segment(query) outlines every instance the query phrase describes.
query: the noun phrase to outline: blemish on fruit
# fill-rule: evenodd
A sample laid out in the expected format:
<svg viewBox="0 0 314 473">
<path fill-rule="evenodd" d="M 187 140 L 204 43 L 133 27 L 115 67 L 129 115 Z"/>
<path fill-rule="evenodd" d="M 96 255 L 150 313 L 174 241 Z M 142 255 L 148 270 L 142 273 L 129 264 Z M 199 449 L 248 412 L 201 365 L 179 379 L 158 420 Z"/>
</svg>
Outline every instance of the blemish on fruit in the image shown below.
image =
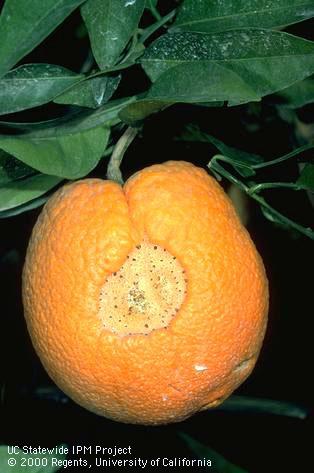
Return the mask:
<svg viewBox="0 0 314 473">
<path fill-rule="evenodd" d="M 100 292 L 99 301 L 100 305 L 99 315 L 105 328 L 120 335 L 137 334 L 146 334 L 161 328 L 166 329 L 177 313 L 183 302 L 186 292 L 186 282 L 184 276 L 184 270 L 178 260 L 166 250 L 158 245 L 149 243 L 145 239 L 141 245 L 136 245 L 134 249 L 127 257 L 124 263 L 118 271 L 108 276 Z M 133 256 L 136 251 L 136 258 Z M 123 318 L 123 324 L 120 323 Z"/>
</svg>

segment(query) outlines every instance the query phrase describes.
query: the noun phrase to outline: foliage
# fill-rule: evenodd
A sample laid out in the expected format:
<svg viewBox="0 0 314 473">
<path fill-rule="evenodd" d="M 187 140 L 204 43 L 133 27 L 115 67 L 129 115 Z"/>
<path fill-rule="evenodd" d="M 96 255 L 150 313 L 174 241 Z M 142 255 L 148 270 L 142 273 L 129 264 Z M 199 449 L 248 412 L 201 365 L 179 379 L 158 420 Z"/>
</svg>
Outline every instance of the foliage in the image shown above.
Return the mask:
<svg viewBox="0 0 314 473">
<path fill-rule="evenodd" d="M 274 106 L 293 110 L 313 102 L 314 43 L 284 30 L 288 26 L 314 17 L 313 0 L 238 0 L 234 1 L 186 0 L 172 3 L 174 8 L 161 15 L 161 2 L 154 0 L 24 0 L 6 0 L 0 15 L 0 113 L 4 118 L 0 125 L 0 216 L 7 217 L 42 204 L 48 192 L 63 180 L 81 178 L 89 174 L 112 149 L 123 126 L 140 127 L 147 116 L 179 103 L 212 106 L 232 107 L 276 98 Z M 192 126 L 179 139 L 210 143 L 219 150 L 209 163 L 209 169 L 219 177 L 223 177 L 238 186 L 259 203 L 266 217 L 282 225 L 291 227 L 312 238 L 314 233 L 273 209 L 261 194 L 265 189 L 282 188 L 313 192 L 314 182 L 313 163 L 307 162 L 296 182 L 258 182 L 258 171 L 296 157 L 301 158 L 310 146 L 292 150 L 289 155 L 268 160 L 230 147 Z M 39 45 L 45 49 L 45 39 L 77 9 L 81 9 L 81 34 L 88 34 L 91 49 L 80 71 L 73 71 L 61 64 L 28 63 L 28 55 Z M 122 83 L 127 83 L 134 67 L 140 68 L 145 79 L 137 92 L 126 97 Z M 19 113 L 39 108 L 46 109 L 47 121 L 20 123 Z M 52 102 L 59 112 L 57 118 L 49 113 Z"/>
</svg>

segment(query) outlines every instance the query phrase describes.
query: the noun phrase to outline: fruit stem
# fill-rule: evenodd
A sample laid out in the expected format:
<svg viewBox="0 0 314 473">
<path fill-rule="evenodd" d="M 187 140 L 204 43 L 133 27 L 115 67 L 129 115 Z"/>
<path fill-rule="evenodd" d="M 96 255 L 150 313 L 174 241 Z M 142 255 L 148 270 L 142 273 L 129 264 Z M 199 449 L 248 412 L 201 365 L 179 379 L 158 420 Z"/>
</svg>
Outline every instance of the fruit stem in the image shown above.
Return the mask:
<svg viewBox="0 0 314 473">
<path fill-rule="evenodd" d="M 107 178 L 116 182 L 122 185 L 124 183 L 120 167 L 123 157 L 126 151 L 136 136 L 138 131 L 138 129 L 132 127 L 128 127 L 118 141 L 114 147 L 111 157 L 108 164 L 107 171 Z"/>
</svg>

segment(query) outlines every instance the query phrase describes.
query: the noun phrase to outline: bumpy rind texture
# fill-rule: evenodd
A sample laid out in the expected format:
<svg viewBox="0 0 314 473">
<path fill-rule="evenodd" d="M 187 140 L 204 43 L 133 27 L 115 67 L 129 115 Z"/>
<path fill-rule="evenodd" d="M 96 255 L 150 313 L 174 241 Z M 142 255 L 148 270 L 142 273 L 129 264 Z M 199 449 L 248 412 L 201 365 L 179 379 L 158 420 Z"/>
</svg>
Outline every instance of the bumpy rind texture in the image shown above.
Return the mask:
<svg viewBox="0 0 314 473">
<path fill-rule="evenodd" d="M 159 424 L 181 421 L 196 412 L 219 404 L 250 374 L 258 356 L 265 331 L 268 307 L 268 286 L 263 264 L 247 232 L 242 226 L 230 201 L 216 181 L 203 170 L 189 163 L 170 161 L 161 165 L 154 165 L 132 176 L 123 188 L 110 181 L 88 179 L 68 184 L 55 193 L 44 208 L 34 228 L 28 250 L 23 275 L 23 298 L 27 325 L 34 346 L 46 370 L 58 386 L 80 405 L 100 415 L 126 423 Z M 177 315 L 166 329 L 157 330 L 147 335 L 120 336 L 104 329 L 99 313 L 99 294 L 107 276 L 121 267 L 127 256 L 144 238 L 165 248 L 179 260 L 187 275 L 187 295 Z"/>
</svg>

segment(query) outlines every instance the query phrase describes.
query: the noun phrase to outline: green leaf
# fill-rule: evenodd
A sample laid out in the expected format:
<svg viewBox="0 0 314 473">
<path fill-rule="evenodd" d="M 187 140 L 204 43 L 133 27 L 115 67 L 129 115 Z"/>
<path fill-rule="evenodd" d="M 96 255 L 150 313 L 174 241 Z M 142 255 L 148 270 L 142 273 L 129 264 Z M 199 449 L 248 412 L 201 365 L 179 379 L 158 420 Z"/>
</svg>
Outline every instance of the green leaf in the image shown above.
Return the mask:
<svg viewBox="0 0 314 473">
<path fill-rule="evenodd" d="M 73 179 L 85 176 L 96 166 L 104 152 L 107 145 L 112 124 L 119 122 L 118 113 L 124 106 L 136 99 L 132 97 L 109 102 L 95 111 L 77 111 L 68 116 L 45 122 L 27 124 L 21 123 L 0 122 L 0 132 L 2 127 L 6 133 L 11 132 L 11 134 L 0 134 L 0 148 L 32 167 L 46 174 Z"/>
<path fill-rule="evenodd" d="M 39 44 L 68 16 L 85 0 L 6 0 L 0 16 L 0 78 L 14 66 L 14 65 Z"/>
<path fill-rule="evenodd" d="M 29 64 L 18 67 L 6 74 L 0 81 L 0 114 L 7 114 L 38 106 L 47 103 L 70 86 L 84 77 L 60 66 L 48 64 Z"/>
<path fill-rule="evenodd" d="M 200 61 L 193 63 L 179 65 L 170 69 L 162 74 L 152 86 L 147 95 L 148 100 L 152 100 L 172 103 L 181 102 L 191 103 L 204 102 L 217 102 L 226 101 L 240 103 L 259 100 L 259 96 L 245 83 L 241 77 L 232 71 L 218 64 L 213 63 L 209 64 Z"/>
<path fill-rule="evenodd" d="M 89 33 L 92 48 L 95 59 L 100 69 L 105 69 L 115 64 L 132 36 L 135 32 L 145 7 L 145 0 L 89 0 L 81 7 L 81 13 Z"/>
<path fill-rule="evenodd" d="M 38 175 L 27 177 L 27 178 L 16 181 L 9 182 L 0 186 L 0 211 L 5 211 L 26 203 L 41 196 L 61 182 L 63 178 L 41 174 L 36 174 Z"/>
<path fill-rule="evenodd" d="M 206 70 L 209 84 L 212 70 L 210 66 L 214 64 L 222 66 L 237 75 L 246 83 L 251 91 L 246 99 L 252 100 L 252 90 L 260 97 L 275 92 L 309 76 L 314 72 L 314 43 L 283 32 L 260 29 L 245 29 L 212 34 L 200 33 L 176 33 L 163 35 L 148 47 L 141 59 L 141 64 L 153 82 L 170 70 L 178 68 L 178 75 L 182 73 L 189 75 L 191 84 L 199 79 L 195 74 L 202 69 L 202 77 L 206 80 Z M 230 87 L 230 96 L 234 91 Z M 237 104 L 235 99 L 232 105 Z"/>
<path fill-rule="evenodd" d="M 291 417 L 300 419 L 304 419 L 309 415 L 309 411 L 307 408 L 288 402 L 262 398 L 258 398 L 243 396 L 232 395 L 221 404 L 211 410 L 218 411 L 246 413 L 251 413 L 264 415 L 265 414 L 283 416 Z"/>
<path fill-rule="evenodd" d="M 11 209 L 0 212 L 0 219 L 9 218 L 34 209 L 39 207 L 45 204 L 49 197 L 49 192 L 45 194 L 24 204 L 18 205 L 18 206 Z"/>
<path fill-rule="evenodd" d="M 55 129 L 53 134 L 49 136 L 32 136 L 32 134 L 10 135 L 8 136 L 0 135 L 0 148 L 11 154 L 24 163 L 43 173 L 70 179 L 76 179 L 84 176 L 90 172 L 98 163 L 107 145 L 111 129 L 102 126 L 92 129 L 74 133 L 68 133 L 61 134 L 59 130 Z"/>
<path fill-rule="evenodd" d="M 304 189 L 314 192 L 314 164 L 309 163 L 304 166 L 304 167 L 296 183 L 296 184 L 300 185 Z"/>
<path fill-rule="evenodd" d="M 179 431 L 179 435 L 182 439 L 187 445 L 194 454 L 196 454 L 199 459 L 203 459 L 207 460 L 212 463 L 208 466 L 208 470 L 212 470 L 216 473 L 248 473 L 247 471 L 235 465 L 227 460 L 221 455 L 217 452 L 211 448 L 204 445 L 185 433 Z"/>
<path fill-rule="evenodd" d="M 278 0 L 274 1 L 264 0 L 236 0 L 230 1 L 210 0 L 185 0 L 179 12 L 173 28 L 187 31 L 208 32 L 217 32 L 246 27 L 270 28 L 287 26 L 287 25 L 303 21 L 314 16 L 314 9 L 313 0 Z"/>
<path fill-rule="evenodd" d="M 312 77 L 296 83 L 280 92 L 280 96 L 284 101 L 282 105 L 288 108 L 293 109 L 300 108 L 304 106 L 309 104 L 314 103 L 314 77 Z"/>
<path fill-rule="evenodd" d="M 55 103 L 64 104 L 68 104 L 91 108 L 97 108 L 101 106 L 110 99 L 117 88 L 121 79 L 121 75 L 113 77 L 113 76 L 96 77 L 82 82 L 76 85 L 66 92 L 58 96 L 54 101 Z"/>
<path fill-rule="evenodd" d="M 108 127 L 112 126 L 120 121 L 118 117 L 119 112 L 126 106 L 136 100 L 136 97 L 128 97 L 111 101 L 96 110 L 78 109 L 74 110 L 70 113 L 63 117 L 42 122 L 28 123 L 0 122 L 0 137 L 9 134 L 22 135 L 26 133 L 28 137 L 41 138 L 45 138 L 74 134 L 95 128 L 102 125 Z"/>
<path fill-rule="evenodd" d="M 27 177 L 36 173 L 34 169 L 26 165 L 12 156 L 0 149 L 0 186 L 13 181 Z"/>
<path fill-rule="evenodd" d="M 47 174 L 73 179 L 85 176 L 95 167 L 104 153 L 107 145 L 110 133 L 110 126 L 120 122 L 117 115 L 123 107 L 134 101 L 135 97 L 131 97 L 109 102 L 95 111 L 86 110 L 74 112 L 68 116 L 45 122 L 33 123 L 20 123 L 0 122 L 0 129 L 4 129 L 0 137 L 0 148 L 35 169 Z"/>
<path fill-rule="evenodd" d="M 9 454 L 8 450 L 8 446 L 4 445 L 0 445 L 0 469 L 1 473 L 54 473 L 61 469 L 62 464 L 59 466 L 55 466 L 56 460 L 61 462 L 66 459 L 66 455 L 61 453 L 39 453 L 33 454 L 27 453 L 23 453 L 20 451 L 16 454 Z M 9 466 L 8 460 L 13 458 L 16 462 L 16 466 Z M 36 462 L 35 459 L 38 458 L 40 463 L 43 463 L 39 466 L 31 466 Z M 25 465 L 26 466 L 22 466 L 22 458 L 26 458 Z M 47 459 L 47 466 L 44 465 L 45 459 Z M 53 463 L 52 461 L 53 457 L 55 459 Z"/>
<path fill-rule="evenodd" d="M 255 172 L 253 168 L 254 165 L 264 162 L 264 160 L 261 156 L 231 147 L 227 145 L 213 136 L 203 132 L 197 127 L 193 126 L 189 126 L 184 133 L 180 136 L 180 140 L 187 141 L 207 142 L 212 144 L 228 159 L 228 163 L 232 165 L 243 177 L 247 177 L 255 175 Z"/>
</svg>

